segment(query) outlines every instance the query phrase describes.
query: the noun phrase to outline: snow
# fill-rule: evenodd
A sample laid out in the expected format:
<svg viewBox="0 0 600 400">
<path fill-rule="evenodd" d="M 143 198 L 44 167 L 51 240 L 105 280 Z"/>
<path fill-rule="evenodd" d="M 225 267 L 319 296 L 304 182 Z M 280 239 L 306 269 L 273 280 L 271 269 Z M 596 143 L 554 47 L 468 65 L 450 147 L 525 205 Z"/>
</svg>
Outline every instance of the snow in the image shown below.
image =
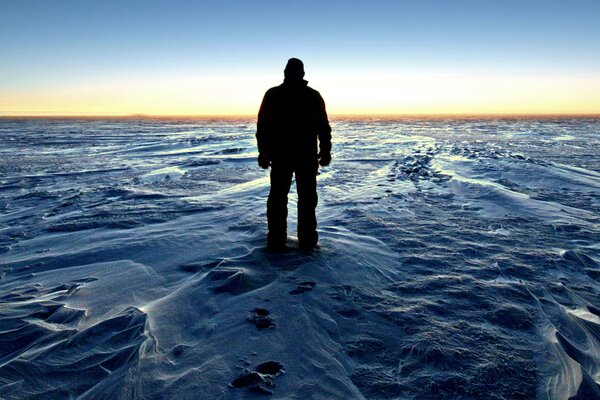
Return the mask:
<svg viewBox="0 0 600 400">
<path fill-rule="evenodd" d="M 333 162 L 318 173 L 320 249 L 309 252 L 296 248 L 295 187 L 290 191 L 290 251 L 272 254 L 265 249 L 268 172 L 256 166 L 255 121 L 248 119 L 6 119 L 0 119 L 0 397 L 8 399 L 45 398 L 263 398 L 330 399 L 549 398 L 598 398 L 600 377 L 600 224 L 600 119 L 537 119 L 338 119 L 333 122 Z"/>
</svg>

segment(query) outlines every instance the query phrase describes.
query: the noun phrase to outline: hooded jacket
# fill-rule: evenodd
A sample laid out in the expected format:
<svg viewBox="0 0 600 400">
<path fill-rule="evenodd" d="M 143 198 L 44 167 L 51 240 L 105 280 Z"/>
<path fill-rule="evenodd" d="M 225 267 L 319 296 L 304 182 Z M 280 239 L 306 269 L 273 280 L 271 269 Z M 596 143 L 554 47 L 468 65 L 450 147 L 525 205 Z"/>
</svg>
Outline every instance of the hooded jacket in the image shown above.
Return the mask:
<svg viewBox="0 0 600 400">
<path fill-rule="evenodd" d="M 331 129 L 328 120 L 324 101 L 319 92 L 307 86 L 307 81 L 303 79 L 292 79 L 286 78 L 282 84 L 268 90 L 264 97 L 259 111 L 256 137 L 260 156 L 265 157 L 274 164 L 316 165 L 317 157 L 317 137 L 321 154 L 330 154 L 331 148 Z"/>
</svg>

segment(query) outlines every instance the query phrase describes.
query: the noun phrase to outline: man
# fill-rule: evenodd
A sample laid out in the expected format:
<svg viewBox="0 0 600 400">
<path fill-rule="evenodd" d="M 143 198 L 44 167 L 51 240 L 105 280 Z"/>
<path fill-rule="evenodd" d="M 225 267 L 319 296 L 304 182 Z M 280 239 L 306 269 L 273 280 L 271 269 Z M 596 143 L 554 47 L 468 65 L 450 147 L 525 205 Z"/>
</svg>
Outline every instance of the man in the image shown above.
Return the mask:
<svg viewBox="0 0 600 400">
<path fill-rule="evenodd" d="M 293 174 L 295 176 L 298 195 L 298 239 L 300 247 L 309 249 L 317 246 L 318 238 L 316 217 L 315 213 L 318 199 L 316 189 L 316 177 L 319 165 L 326 166 L 331 162 L 331 130 L 326 113 L 325 104 L 319 92 L 307 86 L 308 81 L 304 80 L 304 66 L 301 60 L 294 58 L 289 59 L 284 71 L 285 80 L 282 84 L 267 90 L 259 111 L 256 137 L 259 151 L 258 162 L 259 166 L 265 169 L 271 167 L 270 179 L 271 187 L 267 203 L 268 235 L 268 246 L 272 249 L 282 249 L 286 247 L 287 233 L 287 199 Z M 317 153 L 317 137 L 320 145 Z"/>
</svg>

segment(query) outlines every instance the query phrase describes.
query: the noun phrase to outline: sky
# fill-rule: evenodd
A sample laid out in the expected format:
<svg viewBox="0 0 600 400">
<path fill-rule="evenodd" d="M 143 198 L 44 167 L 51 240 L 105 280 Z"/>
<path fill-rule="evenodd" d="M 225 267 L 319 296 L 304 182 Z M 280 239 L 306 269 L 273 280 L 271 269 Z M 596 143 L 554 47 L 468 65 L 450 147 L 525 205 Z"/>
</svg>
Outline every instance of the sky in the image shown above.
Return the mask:
<svg viewBox="0 0 600 400">
<path fill-rule="evenodd" d="M 322 93 L 331 114 L 600 114 L 600 0 L 530 1 L 405 0 L 385 1 L 281 1 L 174 1 L 70 1 L 0 0 L 0 115 L 255 115 L 266 90 L 281 83 L 286 60 L 291 57 L 303 59 L 309 85 Z"/>
</svg>

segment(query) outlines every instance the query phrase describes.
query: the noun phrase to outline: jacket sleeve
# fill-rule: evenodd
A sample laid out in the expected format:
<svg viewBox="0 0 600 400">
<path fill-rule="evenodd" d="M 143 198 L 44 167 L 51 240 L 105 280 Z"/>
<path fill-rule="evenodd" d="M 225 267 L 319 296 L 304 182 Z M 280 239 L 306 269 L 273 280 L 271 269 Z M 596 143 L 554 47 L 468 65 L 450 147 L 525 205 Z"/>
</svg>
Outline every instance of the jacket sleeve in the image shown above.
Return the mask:
<svg viewBox="0 0 600 400">
<path fill-rule="evenodd" d="M 331 152 L 331 128 L 329 123 L 324 100 L 319 93 L 319 120 L 317 130 L 319 141 L 319 150 L 321 154 L 326 154 Z"/>
<path fill-rule="evenodd" d="M 261 104 L 258 115 L 256 136 L 259 155 L 270 159 L 270 140 L 272 127 L 273 121 L 272 123 L 271 97 L 269 91 L 267 91 Z"/>
</svg>

